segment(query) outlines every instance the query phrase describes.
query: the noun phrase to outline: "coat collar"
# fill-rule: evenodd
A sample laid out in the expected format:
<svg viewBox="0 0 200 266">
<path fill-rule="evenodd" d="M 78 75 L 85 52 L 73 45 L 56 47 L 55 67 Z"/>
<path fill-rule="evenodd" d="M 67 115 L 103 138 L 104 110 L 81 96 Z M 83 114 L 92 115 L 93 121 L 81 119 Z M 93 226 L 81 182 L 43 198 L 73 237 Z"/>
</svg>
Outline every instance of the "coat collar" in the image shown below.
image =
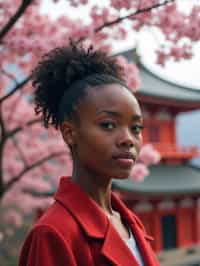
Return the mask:
<svg viewBox="0 0 200 266">
<path fill-rule="evenodd" d="M 56 201 L 60 202 L 73 216 L 75 219 L 84 230 L 88 236 L 96 238 L 104 238 L 108 225 L 108 220 L 101 209 L 92 198 L 87 195 L 83 190 L 68 177 L 62 177 L 60 181 L 59 187 L 54 197 Z"/>
<path fill-rule="evenodd" d="M 73 216 L 89 237 L 96 238 L 104 239 L 102 248 L 101 253 L 116 265 L 125 266 L 139 266 L 136 260 L 132 255 L 129 249 L 126 244 L 121 238 L 99 206 L 97 205 L 95 201 L 86 194 L 79 186 L 72 182 L 71 178 L 63 177 L 62 176 L 58 190 L 54 197 L 56 201 L 60 202 Z M 142 229 L 141 223 L 138 223 L 138 218 L 112 193 L 111 197 L 112 203 L 113 208 L 117 210 L 122 216 L 131 229 L 137 241 L 141 251 L 142 256 L 144 260 L 145 265 L 157 265 L 152 257 L 152 251 L 149 245 L 145 239 L 147 237 L 145 233 Z"/>
</svg>

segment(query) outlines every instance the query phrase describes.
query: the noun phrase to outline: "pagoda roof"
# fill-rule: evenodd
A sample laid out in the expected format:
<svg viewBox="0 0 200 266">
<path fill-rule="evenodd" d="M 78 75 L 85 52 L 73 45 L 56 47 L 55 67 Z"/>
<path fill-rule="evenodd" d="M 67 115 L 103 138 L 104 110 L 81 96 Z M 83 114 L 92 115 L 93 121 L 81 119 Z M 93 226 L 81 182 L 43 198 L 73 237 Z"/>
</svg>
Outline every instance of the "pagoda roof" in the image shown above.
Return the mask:
<svg viewBox="0 0 200 266">
<path fill-rule="evenodd" d="M 200 108 L 200 90 L 186 87 L 178 85 L 170 81 L 165 80 L 160 77 L 159 74 L 156 74 L 151 71 L 144 65 L 136 54 L 135 50 L 133 49 L 117 54 L 122 55 L 126 57 L 129 62 L 135 62 L 139 68 L 140 72 L 141 81 L 141 85 L 139 89 L 136 94 L 138 96 L 144 100 L 144 97 L 149 98 L 153 98 L 154 100 L 158 99 L 162 99 L 166 102 L 171 101 L 175 103 L 175 105 L 183 105 L 187 106 L 190 105 L 192 109 L 195 108 Z"/>
<path fill-rule="evenodd" d="M 174 84 L 164 80 L 155 75 L 149 71 L 142 65 L 140 65 L 140 69 L 141 81 L 142 81 L 140 89 L 139 89 L 137 94 L 140 95 L 157 97 L 158 98 L 162 98 L 166 100 L 171 100 L 180 101 L 181 103 L 185 102 L 186 103 L 197 103 L 200 108 L 200 90 L 195 89 L 191 89 L 177 85 Z"/>
<path fill-rule="evenodd" d="M 150 174 L 143 182 L 137 183 L 129 179 L 123 180 L 119 180 L 113 179 L 113 189 L 116 189 L 122 192 L 129 192 L 135 195 L 163 196 L 166 195 L 182 195 L 195 194 L 200 193 L 200 168 L 189 165 L 173 165 L 161 164 L 155 165 L 150 167 Z"/>
</svg>

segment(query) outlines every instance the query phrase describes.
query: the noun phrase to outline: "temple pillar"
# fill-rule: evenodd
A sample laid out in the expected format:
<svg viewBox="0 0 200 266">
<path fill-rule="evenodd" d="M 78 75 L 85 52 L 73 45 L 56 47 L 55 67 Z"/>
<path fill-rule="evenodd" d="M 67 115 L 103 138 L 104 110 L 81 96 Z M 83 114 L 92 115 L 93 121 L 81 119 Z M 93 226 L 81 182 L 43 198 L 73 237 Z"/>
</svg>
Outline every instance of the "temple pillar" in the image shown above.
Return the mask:
<svg viewBox="0 0 200 266">
<path fill-rule="evenodd" d="M 158 202 L 152 202 L 153 208 L 153 215 L 152 219 L 153 229 L 152 227 L 153 231 L 154 243 L 154 247 L 155 251 L 159 251 L 162 250 L 162 246 L 161 231 L 160 217 L 158 207 Z"/>
<path fill-rule="evenodd" d="M 193 221 L 194 221 L 193 228 L 193 237 L 194 243 L 199 243 L 200 241 L 200 233 L 199 224 L 200 226 L 199 219 L 199 215 L 198 200 L 196 197 L 194 200 L 193 215 L 194 215 L 193 218 L 194 216 Z"/>
<path fill-rule="evenodd" d="M 177 247 L 181 247 L 182 245 L 182 236 L 181 238 L 183 231 L 182 233 L 181 218 L 181 211 L 180 200 L 176 200 L 175 203 L 176 201 L 176 235 Z"/>
</svg>

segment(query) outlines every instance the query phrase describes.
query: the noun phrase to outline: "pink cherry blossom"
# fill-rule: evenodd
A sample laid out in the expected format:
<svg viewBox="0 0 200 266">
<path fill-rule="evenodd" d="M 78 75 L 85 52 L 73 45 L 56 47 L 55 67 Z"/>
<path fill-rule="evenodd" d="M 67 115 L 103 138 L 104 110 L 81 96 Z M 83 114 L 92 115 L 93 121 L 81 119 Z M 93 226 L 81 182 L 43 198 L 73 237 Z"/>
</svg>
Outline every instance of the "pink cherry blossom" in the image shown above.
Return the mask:
<svg viewBox="0 0 200 266">
<path fill-rule="evenodd" d="M 147 144 L 143 146 L 140 152 L 138 160 L 143 162 L 144 164 L 148 165 L 153 164 L 157 164 L 160 160 L 161 159 L 160 154 L 157 150 L 153 148 L 153 145 L 149 144 Z"/>
<path fill-rule="evenodd" d="M 113 8 L 114 6 L 114 8 L 119 10 L 123 8 L 130 9 L 132 6 L 133 8 L 134 1 L 129 0 L 123 1 L 125 0 L 111 0 L 110 3 Z"/>
<path fill-rule="evenodd" d="M 140 85 L 139 71 L 135 64 L 128 63 L 128 61 L 124 58 L 126 57 L 118 56 L 117 58 L 120 65 L 123 67 L 124 71 L 124 77 L 126 82 L 130 89 L 134 92 L 136 92 Z"/>
<path fill-rule="evenodd" d="M 22 224 L 22 218 L 19 213 L 14 210 L 9 210 L 9 212 L 8 210 L 4 216 L 4 221 L 7 223 L 12 225 L 13 224 L 18 227 L 19 226 Z"/>
<path fill-rule="evenodd" d="M 148 177 L 149 171 L 147 167 L 145 167 L 147 166 L 141 163 L 137 163 L 133 168 L 130 176 L 131 180 L 133 180 L 135 182 L 142 182 L 147 175 Z"/>
<path fill-rule="evenodd" d="M 158 50 L 156 51 L 157 57 L 156 63 L 160 65 L 164 66 L 166 61 L 169 56 L 169 54 L 161 50 Z"/>
</svg>

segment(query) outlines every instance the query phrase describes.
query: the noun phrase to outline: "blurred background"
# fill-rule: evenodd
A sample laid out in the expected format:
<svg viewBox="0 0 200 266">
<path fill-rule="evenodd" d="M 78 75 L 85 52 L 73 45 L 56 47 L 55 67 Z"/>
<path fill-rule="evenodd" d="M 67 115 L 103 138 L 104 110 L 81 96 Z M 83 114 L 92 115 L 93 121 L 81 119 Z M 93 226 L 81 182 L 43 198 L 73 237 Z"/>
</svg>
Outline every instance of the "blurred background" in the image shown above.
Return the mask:
<svg viewBox="0 0 200 266">
<path fill-rule="evenodd" d="M 68 44 L 70 38 L 87 47 L 93 45 L 95 49 L 101 49 L 118 58 L 120 64 L 124 67 L 126 82 L 139 100 L 143 111 L 145 128 L 143 133 L 144 143 L 140 156 L 140 162 L 136 164 L 132 176 L 124 181 L 113 181 L 113 189 L 125 202 L 130 209 L 134 210 L 144 223 L 148 233 L 154 236 L 152 244 L 163 266 L 184 265 L 200 265 L 200 229 L 199 203 L 200 193 L 200 106 L 200 2 L 196 0 L 107 0 L 17 0 L 0 1 L 0 135 L 0 266 L 17 266 L 18 255 L 25 237 L 33 224 L 51 203 L 60 177 L 71 173 L 72 165 L 67 149 L 61 139 L 58 131 L 52 128 L 45 130 L 40 117 L 34 114 L 33 91 L 31 84 L 31 71 L 44 53 L 55 47 Z"/>
</svg>

